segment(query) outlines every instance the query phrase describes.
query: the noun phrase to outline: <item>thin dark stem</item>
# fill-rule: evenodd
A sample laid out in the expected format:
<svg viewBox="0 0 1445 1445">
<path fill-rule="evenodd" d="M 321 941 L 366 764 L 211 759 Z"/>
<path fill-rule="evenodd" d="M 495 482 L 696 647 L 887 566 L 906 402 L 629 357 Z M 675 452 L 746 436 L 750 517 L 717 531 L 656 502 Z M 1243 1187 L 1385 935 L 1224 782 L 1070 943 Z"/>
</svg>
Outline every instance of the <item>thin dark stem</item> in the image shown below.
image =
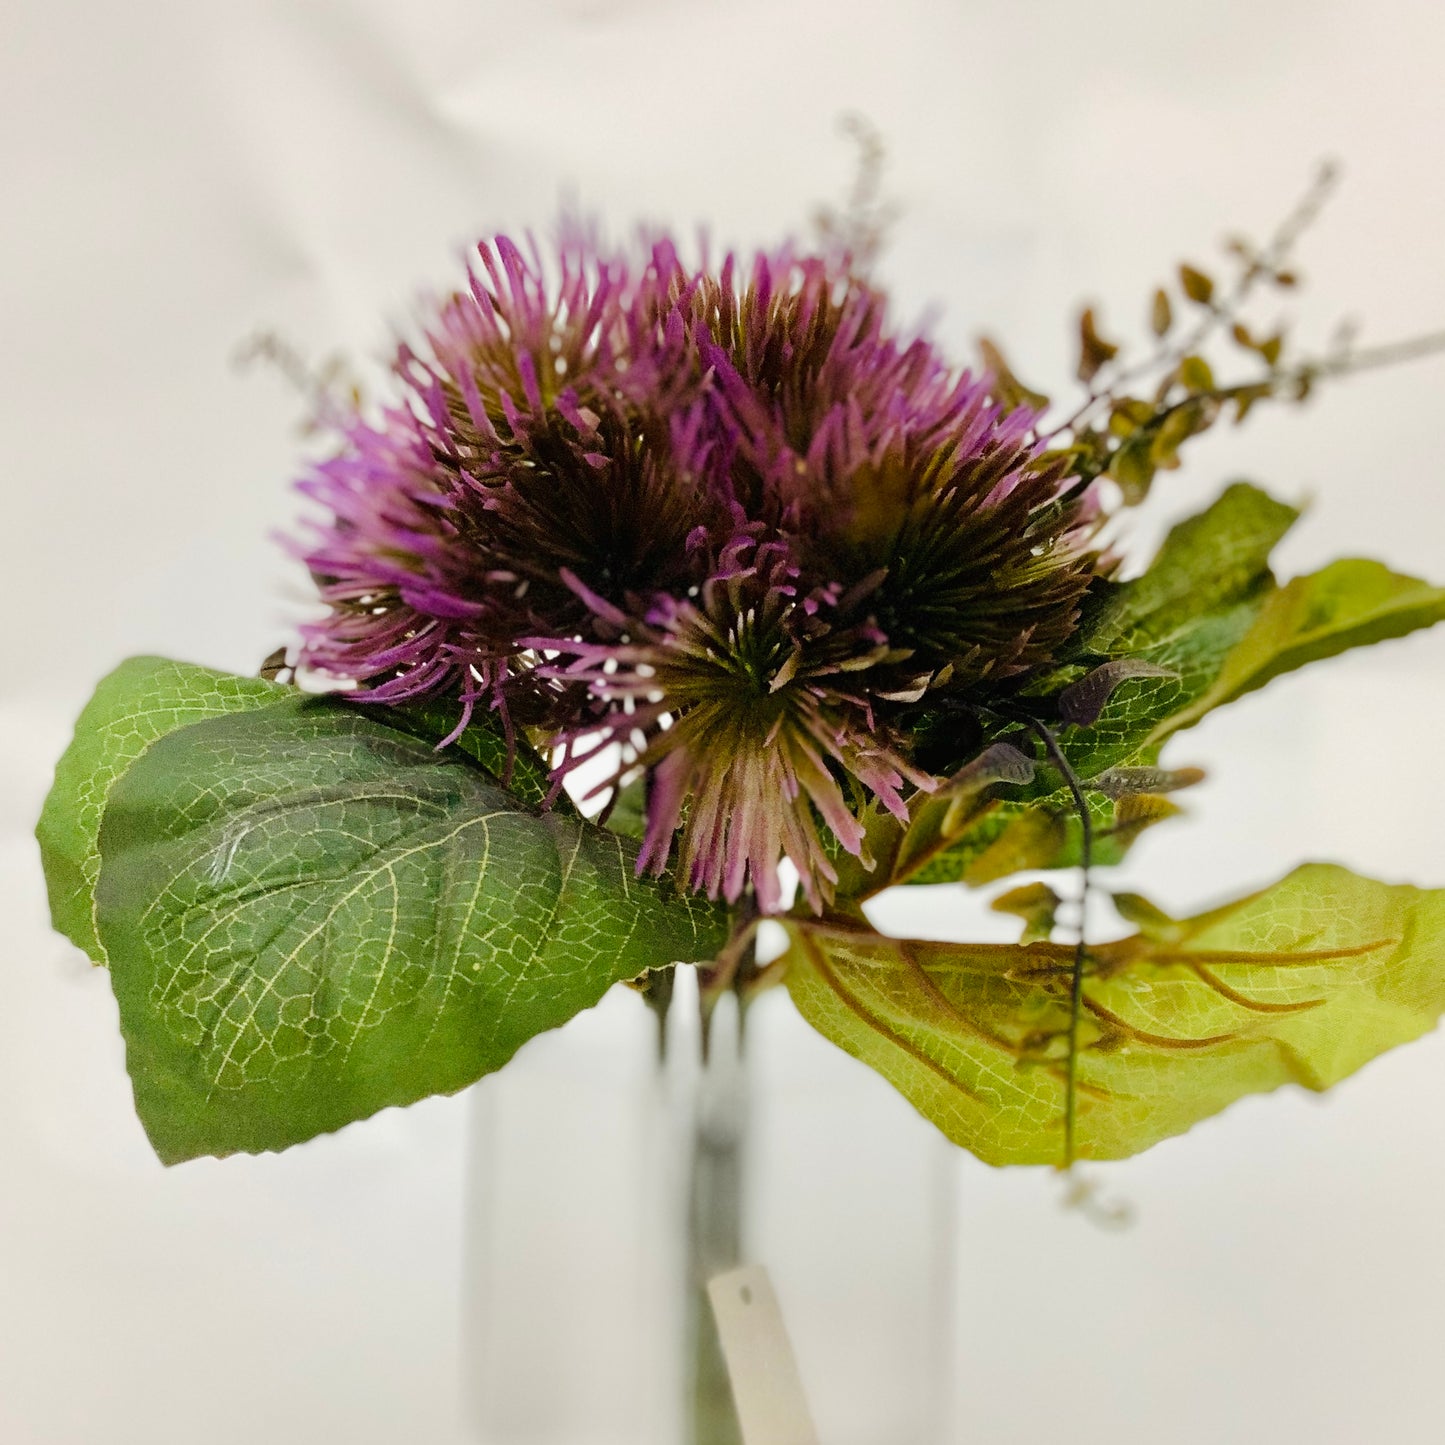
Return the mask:
<svg viewBox="0 0 1445 1445">
<path fill-rule="evenodd" d="M 1029 719 L 1028 724 L 1043 742 L 1051 760 L 1063 777 L 1075 803 L 1081 826 L 1081 879 L 1077 939 L 1071 971 L 1070 1006 L 1065 1067 L 1065 1129 L 1064 1168 L 1071 1168 L 1075 1157 L 1078 1033 L 1082 1011 L 1084 970 L 1087 958 L 1087 913 L 1093 850 L 1093 826 L 1080 779 L 1063 753 L 1056 736 L 1048 726 L 1036 719 Z"/>
</svg>

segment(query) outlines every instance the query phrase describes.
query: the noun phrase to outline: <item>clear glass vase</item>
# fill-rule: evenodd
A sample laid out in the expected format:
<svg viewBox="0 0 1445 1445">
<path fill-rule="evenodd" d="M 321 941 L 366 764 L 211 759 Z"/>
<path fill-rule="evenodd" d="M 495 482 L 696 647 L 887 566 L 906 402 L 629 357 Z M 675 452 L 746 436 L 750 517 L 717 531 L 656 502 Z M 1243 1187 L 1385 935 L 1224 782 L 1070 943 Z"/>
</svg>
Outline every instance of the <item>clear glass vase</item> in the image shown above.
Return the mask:
<svg viewBox="0 0 1445 1445">
<path fill-rule="evenodd" d="M 729 1389 L 700 1285 L 709 1274 L 740 1262 L 762 1264 L 773 1280 L 819 1436 L 831 1445 L 938 1445 L 945 1440 L 954 1276 L 952 1238 L 955 1151 L 880 1079 L 807 1029 L 781 991 L 765 994 L 749 1008 L 741 1038 L 736 1006 L 726 998 L 712 1016 L 707 1064 L 701 1058 L 695 980 L 682 969 L 661 1050 L 657 1019 L 639 996 L 623 988 L 555 1034 L 541 1037 L 475 1092 L 463 1360 L 473 1432 L 486 1445 L 738 1445 Z"/>
</svg>

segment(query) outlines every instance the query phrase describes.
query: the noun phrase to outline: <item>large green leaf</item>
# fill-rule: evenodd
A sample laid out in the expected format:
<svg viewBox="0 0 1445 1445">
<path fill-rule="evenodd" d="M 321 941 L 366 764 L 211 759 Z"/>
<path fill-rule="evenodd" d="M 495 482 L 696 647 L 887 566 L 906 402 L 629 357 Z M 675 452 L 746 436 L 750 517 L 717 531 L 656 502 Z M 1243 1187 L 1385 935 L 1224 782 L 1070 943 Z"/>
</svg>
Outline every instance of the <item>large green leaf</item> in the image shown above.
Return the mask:
<svg viewBox="0 0 1445 1445">
<path fill-rule="evenodd" d="M 1342 559 L 1313 574 L 1299 577 L 1266 595 L 1247 634 L 1228 655 L 1208 689 L 1168 722 L 1171 731 L 1191 725 L 1208 712 L 1260 687 L 1284 673 L 1353 648 L 1395 638 L 1445 619 L 1445 589 L 1393 572 L 1375 560 Z"/>
<path fill-rule="evenodd" d="M 1379 884 L 1333 866 L 1310 865 L 1256 895 L 1185 921 L 1166 920 L 1154 910 L 1149 932 L 1090 948 L 1077 1055 L 1076 1155 L 1115 1160 L 1187 1129 L 1240 1097 L 1291 1083 L 1324 1090 L 1380 1053 L 1428 1031 L 1445 1008 L 1445 891 Z M 890 939 L 852 925 L 789 920 L 791 946 L 785 957 L 787 986 L 801 1013 L 824 1035 L 878 1071 L 954 1141 L 993 1164 L 1063 1163 L 1067 1037 L 1073 950 L 1055 944 L 969 945 Z"/>
<path fill-rule="evenodd" d="M 257 678 L 244 678 L 162 658 L 145 656 L 128 659 L 101 681 L 77 722 L 73 740 L 61 758 L 37 827 L 54 926 L 100 964 L 107 961 L 93 919 L 93 894 L 100 866 L 97 839 L 106 802 L 113 784 L 155 740 L 169 732 L 212 717 L 249 710 L 286 696 L 287 687 Z"/>
<path fill-rule="evenodd" d="M 54 926 L 98 963 L 107 962 L 94 922 L 94 889 L 99 870 L 98 833 L 111 786 L 155 740 L 175 730 L 214 717 L 249 711 L 293 694 L 291 687 L 257 677 L 244 677 L 155 656 L 129 658 L 101 681 L 77 721 L 72 741 L 61 758 L 36 828 Z M 496 720 L 483 713 L 450 745 L 500 777 L 507 775 L 510 790 L 528 802 L 539 803 L 551 791 L 545 764 L 522 739 L 508 745 Z M 460 703 L 429 700 L 385 710 L 392 724 L 438 743 L 452 732 L 460 716 Z M 570 813 L 570 804 L 561 797 L 559 809 Z"/>
<path fill-rule="evenodd" d="M 1173 526 L 1145 573 L 1100 595 L 1081 624 L 1077 651 L 1106 656 L 1138 655 L 1149 647 L 1193 632 L 1200 617 L 1227 608 L 1256 592 L 1268 576 L 1268 556 L 1300 515 L 1297 509 L 1273 498 L 1252 484 L 1236 481 L 1205 510 Z"/>
<path fill-rule="evenodd" d="M 369 712 L 337 702 L 294 697 L 253 713 L 203 722 L 158 740 L 113 787 L 101 831 L 97 918 L 111 966 L 138 1112 L 162 1159 L 279 1149 L 392 1105 L 458 1089 L 504 1064 L 524 1041 L 595 1003 L 612 983 L 668 963 L 710 959 L 727 938 L 725 910 L 634 878 L 635 845 L 573 817 L 533 811 L 466 759 L 445 754 Z"/>
</svg>

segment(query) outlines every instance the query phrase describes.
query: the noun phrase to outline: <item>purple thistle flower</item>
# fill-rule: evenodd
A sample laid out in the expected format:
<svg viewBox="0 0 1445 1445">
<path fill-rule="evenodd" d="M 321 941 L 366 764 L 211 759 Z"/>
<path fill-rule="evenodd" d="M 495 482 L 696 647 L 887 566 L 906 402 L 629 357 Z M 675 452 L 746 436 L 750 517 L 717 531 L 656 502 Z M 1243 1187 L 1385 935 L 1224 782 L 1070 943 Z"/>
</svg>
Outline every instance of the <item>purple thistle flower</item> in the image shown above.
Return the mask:
<svg viewBox="0 0 1445 1445">
<path fill-rule="evenodd" d="M 697 403 L 641 409 L 626 402 L 620 386 L 660 388 L 667 355 L 682 342 L 643 320 L 661 311 L 653 293 L 676 279 L 670 251 L 662 247 L 637 282 L 574 235 L 562 247 L 559 283 L 549 288 L 541 266 L 504 238 L 482 246 L 467 289 L 439 305 L 424 358 L 404 344 L 393 367 L 407 404 L 387 410 L 377 425 L 356 416 L 344 427 L 341 451 L 300 484 L 334 519 L 302 554 L 332 612 L 305 632 L 306 661 L 323 672 L 363 682 L 371 699 L 388 703 L 452 688 L 469 709 L 481 698 L 532 726 L 550 717 L 557 700 L 538 680 L 516 639 L 529 631 L 586 628 L 591 636 L 615 636 L 618 609 L 647 605 L 657 592 L 684 591 L 707 577 L 711 542 L 730 534 L 735 518 L 712 478 L 716 442 Z"/>
<path fill-rule="evenodd" d="M 602 746 L 621 745 L 620 778 L 638 767 L 648 775 L 647 829 L 639 866 L 661 871 L 676 848 L 687 886 L 735 901 L 750 883 L 764 912 L 779 907 L 778 861 L 790 858 L 814 907 L 823 907 L 835 876 L 826 835 L 851 854 L 864 846 L 858 812 L 870 796 L 902 816 L 908 791 L 935 783 L 908 761 L 918 709 L 943 700 L 985 701 L 1046 665 L 1074 629 L 1079 601 L 1095 572 L 1093 504 L 1035 438 L 1033 414 L 998 407 L 986 381 L 954 373 L 928 342 L 891 331 L 884 296 L 840 267 L 787 251 L 690 271 L 664 238 L 632 265 L 572 233 L 563 240 L 555 273 L 502 238 L 480 248 L 467 288 L 437 305 L 422 352 L 401 348 L 395 370 L 406 399 L 371 422 L 356 416 L 343 425 L 340 451 L 301 485 L 332 514 L 304 555 L 331 613 L 305 634 L 305 661 L 361 684 L 361 696 L 383 703 L 439 692 L 457 697 L 463 726 L 479 701 L 558 753 L 558 779 Z"/>
<path fill-rule="evenodd" d="M 741 293 L 731 286 L 732 263 L 702 293 L 719 340 L 703 343 L 704 356 L 715 371 L 718 402 L 737 430 L 736 481 L 793 541 L 805 589 L 839 584 L 899 649 L 909 650 L 913 675 L 934 677 L 946 667 L 958 688 L 1013 676 L 1045 662 L 1073 630 L 1078 604 L 1094 570 L 1087 546 L 1093 513 L 1088 499 L 1063 500 L 1067 461 L 1045 457 L 1033 433 L 1036 416 L 1024 408 L 1009 413 L 991 401 L 991 380 L 955 375 L 926 341 L 890 335 L 883 296 L 854 276 L 784 254 L 758 258 Z"/>
<path fill-rule="evenodd" d="M 636 641 L 608 647 L 561 639 L 534 639 L 537 645 L 574 658 L 546 669 L 558 678 L 583 679 L 608 706 L 602 718 L 585 720 L 564 742 L 589 741 L 592 752 L 612 742 L 637 750 L 651 780 L 641 866 L 663 871 L 680 827 L 679 864 L 688 887 L 735 901 L 750 878 L 762 912 L 775 911 L 781 900 L 779 857 L 792 860 L 809 900 L 819 909 L 836 876 L 813 814 L 849 853 L 858 854 L 864 839 L 847 783 L 862 785 L 898 816 L 906 817 L 904 786 L 931 788 L 934 783 L 882 742 L 866 693 L 850 685 L 861 661 L 857 637 L 833 638 L 823 614 L 798 599 L 782 547 L 772 544 L 748 545 L 728 575 L 705 583 L 697 600 L 662 599 L 643 623 Z M 861 656 L 885 656 L 887 642 L 875 633 Z"/>
</svg>

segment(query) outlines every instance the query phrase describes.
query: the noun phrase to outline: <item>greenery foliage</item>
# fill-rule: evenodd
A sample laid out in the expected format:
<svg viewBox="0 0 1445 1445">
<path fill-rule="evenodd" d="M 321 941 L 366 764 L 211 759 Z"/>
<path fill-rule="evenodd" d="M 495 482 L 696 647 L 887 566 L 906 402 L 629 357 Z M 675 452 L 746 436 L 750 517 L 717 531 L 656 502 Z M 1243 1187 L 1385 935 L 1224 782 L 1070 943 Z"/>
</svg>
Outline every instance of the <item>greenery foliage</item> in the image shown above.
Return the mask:
<svg viewBox="0 0 1445 1445">
<path fill-rule="evenodd" d="M 445 711 L 380 710 L 160 659 L 134 658 L 103 680 L 80 719 L 38 828 L 57 927 L 112 970 L 138 1110 L 162 1159 L 282 1148 L 387 1107 L 459 1088 L 504 1064 L 524 1041 L 596 1002 L 609 986 L 670 965 L 727 957 L 731 925 L 725 908 L 633 874 L 636 801 L 623 799 L 616 829 L 596 826 L 564 804 L 545 810 L 546 766 L 523 748 L 505 787 L 506 741 L 483 720 L 438 753 Z M 790 949 L 762 980 L 780 979 L 813 1026 L 887 1077 L 951 1138 L 994 1164 L 1062 1161 L 1071 948 L 1051 941 L 1059 897 L 1043 884 L 1025 885 L 998 901 L 1026 921 L 1019 945 L 956 945 L 887 938 L 869 929 L 857 905 L 887 886 L 995 879 L 1080 863 L 1080 825 L 1057 765 L 1035 752 L 1023 712 L 989 719 L 991 738 L 940 793 L 916 795 L 907 825 L 878 808 L 868 814 L 869 867 L 845 857 L 835 906 L 821 918 L 800 907 L 788 921 Z M 1088 947 L 1078 1052 L 1076 1157 L 1120 1158 L 1181 1130 L 1241 1095 L 1295 1082 L 1324 1089 L 1377 1053 L 1426 1031 L 1445 1006 L 1445 894 L 1379 884 L 1315 865 L 1250 898 L 1178 923 L 1132 899 L 1122 909 L 1145 924 L 1133 938 Z M 1177 526 L 1137 580 L 1098 588 L 1062 676 L 1073 682 L 1119 658 L 1155 664 L 1157 673 L 1120 676 L 1089 722 L 1051 724 L 1090 805 L 1096 866 L 1119 859 L 1145 828 L 1175 811 L 1167 795 L 1202 775 L 1158 763 L 1167 737 L 1290 669 L 1445 618 L 1445 590 L 1354 559 L 1279 585 L 1266 559 L 1296 512 L 1239 483 L 1204 513 Z"/>
<path fill-rule="evenodd" d="M 1428 1031 L 1445 1008 L 1445 891 L 1379 884 L 1336 867 L 1311 864 L 1260 893 L 1191 919 L 1174 921 L 1152 909 L 1149 926 L 1132 936 L 1090 947 L 1078 1040 L 1079 1064 L 1071 1100 L 1066 1056 L 1073 949 L 1039 939 L 1015 946 L 954 944 L 891 938 L 837 921 L 791 920 L 785 978 L 793 1001 L 813 1026 L 888 1079 L 951 1139 L 994 1165 L 1058 1163 L 1064 1152 L 1067 1117 L 1076 1110 L 1072 1156 L 1115 1160 L 1138 1152 L 1247 1095 L 1291 1083 L 1324 1090 L 1381 1052 Z"/>
<path fill-rule="evenodd" d="M 163 1161 L 285 1148 L 388 1107 L 458 1089 L 503 1066 L 530 1037 L 560 1025 L 623 981 L 664 1007 L 676 965 L 699 965 L 705 1002 L 781 983 L 814 1028 L 887 1078 L 952 1140 L 993 1164 L 1054 1164 L 1129 1156 L 1248 1095 L 1291 1083 L 1324 1090 L 1379 1053 L 1429 1030 L 1445 1008 L 1445 891 L 1386 885 L 1315 863 L 1250 896 L 1180 921 L 1133 894 L 1113 898 L 1134 935 L 1091 942 L 1051 883 L 1024 877 L 992 905 L 1022 921 L 1018 944 L 957 944 L 887 937 L 869 925 L 862 904 L 894 885 L 982 885 L 1040 870 L 1080 869 L 1079 919 L 1098 869 L 1117 863 L 1203 773 L 1163 754 L 1174 734 L 1291 670 L 1445 619 L 1445 589 L 1356 558 L 1281 583 L 1269 555 L 1299 514 L 1255 486 L 1240 481 L 1170 532 L 1152 563 L 1130 581 L 1106 564 L 1084 582 L 1071 574 L 1064 639 L 1006 687 L 970 691 L 947 665 L 906 687 L 910 650 L 885 654 L 902 681 L 881 694 L 913 753 L 883 787 L 865 735 L 817 765 L 801 815 L 827 884 L 782 915 L 788 950 L 761 971 L 753 962 L 758 893 L 751 885 L 732 907 L 637 868 L 670 855 L 641 777 L 622 778 L 600 815 L 582 817 L 528 731 L 469 701 L 464 727 L 446 699 L 406 697 L 388 706 L 310 695 L 276 673 L 246 679 L 156 657 L 132 658 L 101 682 L 79 719 L 37 827 L 55 927 L 111 973 L 139 1116 Z M 1146 308 L 1155 350 L 1140 363 L 1086 309 L 1078 327 L 1082 403 L 1051 431 L 1033 427 L 1049 477 L 1115 488 L 1124 506 L 1139 503 L 1191 437 L 1268 399 L 1302 400 L 1322 378 L 1411 355 L 1428 343 L 1359 352 L 1347 336 L 1324 358 L 1294 358 L 1282 332 L 1259 335 L 1244 306 L 1257 290 L 1297 284 L 1289 252 L 1323 198 L 1327 176 L 1266 246 L 1231 243 L 1232 279 L 1186 264 Z M 791 661 L 770 685 L 820 697 L 885 656 L 870 640 L 868 655 L 799 680 Z M 991 403 L 1003 410 L 1047 404 L 986 341 Z M 831 217 L 824 236 L 856 263 L 879 239 Z M 1222 340 L 1254 371 L 1221 383 L 1207 348 Z M 659 757 L 678 747 L 677 720 L 654 727 Z M 763 778 L 778 746 L 775 728 L 750 763 Z M 771 867 L 779 846 L 765 818 L 754 822 Z M 810 759 L 824 723 L 788 744 Z M 742 609 L 749 626 L 787 589 Z M 825 854 L 814 825 L 826 809 L 833 832 Z M 576 676 L 555 670 L 559 697 Z"/>
</svg>

